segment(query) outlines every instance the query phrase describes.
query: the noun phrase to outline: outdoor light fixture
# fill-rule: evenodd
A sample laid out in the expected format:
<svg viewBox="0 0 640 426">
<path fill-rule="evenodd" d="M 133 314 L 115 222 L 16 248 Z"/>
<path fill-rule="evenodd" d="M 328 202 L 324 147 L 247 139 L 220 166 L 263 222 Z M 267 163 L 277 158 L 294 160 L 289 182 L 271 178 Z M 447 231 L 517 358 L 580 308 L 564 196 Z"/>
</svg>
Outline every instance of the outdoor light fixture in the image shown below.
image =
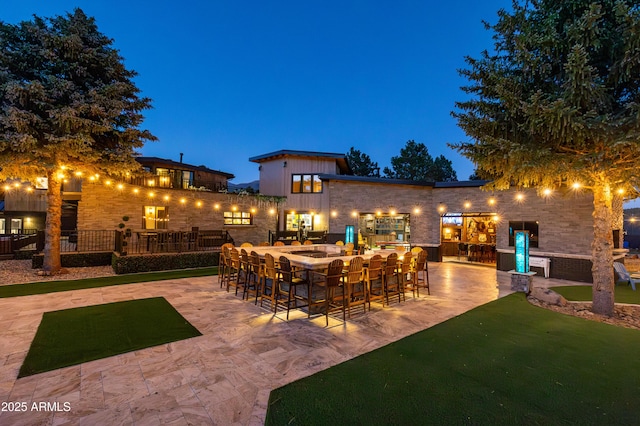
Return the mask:
<svg viewBox="0 0 640 426">
<path fill-rule="evenodd" d="M 529 231 L 522 231 L 518 230 L 520 231 L 515 231 L 515 271 L 519 273 L 529 273 Z"/>
<path fill-rule="evenodd" d="M 488 199 L 488 204 L 493 206 L 493 204 L 494 206 L 496 202 L 495 198 L 492 197 Z"/>
<path fill-rule="evenodd" d="M 551 195 L 552 194 L 552 190 L 548 188 L 545 188 L 543 191 L 543 195 L 547 197 Z"/>
<path fill-rule="evenodd" d="M 464 204 L 464 208 L 467 209 L 469 209 L 471 207 L 471 203 L 468 201 L 467 200 Z"/>
</svg>

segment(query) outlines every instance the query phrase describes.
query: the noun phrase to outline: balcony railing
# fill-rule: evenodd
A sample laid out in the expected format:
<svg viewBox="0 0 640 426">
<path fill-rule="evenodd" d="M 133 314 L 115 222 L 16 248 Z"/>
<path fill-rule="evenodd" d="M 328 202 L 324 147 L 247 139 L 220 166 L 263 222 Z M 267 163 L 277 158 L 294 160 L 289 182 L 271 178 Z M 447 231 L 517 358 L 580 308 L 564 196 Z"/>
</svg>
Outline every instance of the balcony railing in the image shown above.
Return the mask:
<svg viewBox="0 0 640 426">
<path fill-rule="evenodd" d="M 178 177 L 171 175 L 153 175 L 155 176 L 139 177 L 131 177 L 128 183 L 135 185 L 147 187 L 195 190 L 200 190 L 218 192 L 228 191 L 228 185 L 226 181 L 224 182 L 210 180 L 194 179 L 181 179 Z"/>
</svg>

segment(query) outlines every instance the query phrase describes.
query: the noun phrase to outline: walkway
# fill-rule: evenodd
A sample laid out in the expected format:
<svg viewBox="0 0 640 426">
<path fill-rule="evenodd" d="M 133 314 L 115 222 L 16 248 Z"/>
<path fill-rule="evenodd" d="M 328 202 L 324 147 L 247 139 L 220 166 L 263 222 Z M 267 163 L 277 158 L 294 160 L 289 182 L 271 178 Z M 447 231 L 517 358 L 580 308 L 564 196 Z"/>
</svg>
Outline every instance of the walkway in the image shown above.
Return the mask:
<svg viewBox="0 0 640 426">
<path fill-rule="evenodd" d="M 277 316 L 219 288 L 217 277 L 192 278 L 5 299 L 0 299 L 0 401 L 26 402 L 29 408 L 34 401 L 70 403 L 69 412 L 0 412 L 0 424 L 23 425 L 43 424 L 118 425 L 194 424 L 261 425 L 264 421 L 270 390 L 327 368 L 427 328 L 510 293 L 510 275 L 491 268 L 445 263 L 430 263 L 431 296 L 412 299 L 408 292 L 407 302 L 389 307 L 373 304 L 371 313 L 356 315 L 346 324 L 333 317 L 326 328 L 324 317 L 308 319 L 299 311 L 287 323 L 282 313 Z M 16 380 L 19 369 L 38 326 L 43 312 L 162 295 L 187 319 L 202 332 L 203 336 L 121 355 Z M 535 278 L 545 284 L 569 284 L 566 282 Z"/>
</svg>

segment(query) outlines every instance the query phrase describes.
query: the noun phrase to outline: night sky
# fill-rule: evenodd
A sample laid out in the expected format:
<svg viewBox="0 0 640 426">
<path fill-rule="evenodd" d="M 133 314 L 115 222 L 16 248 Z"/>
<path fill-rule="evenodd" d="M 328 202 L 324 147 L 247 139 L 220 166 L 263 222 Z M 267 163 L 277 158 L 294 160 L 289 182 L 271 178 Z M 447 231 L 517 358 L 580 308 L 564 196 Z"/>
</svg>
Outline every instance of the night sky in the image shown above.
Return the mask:
<svg viewBox="0 0 640 426">
<path fill-rule="evenodd" d="M 31 19 L 32 15 L 47 17 L 64 14 L 78 7 L 96 19 L 99 30 L 113 39 L 128 68 L 139 72 L 136 82 L 143 95 L 153 99 L 153 110 L 146 111 L 144 126 L 160 139 L 143 147 L 142 155 L 179 160 L 179 153 L 184 152 L 184 162 L 235 174 L 234 184 L 259 179 L 258 165 L 247 161 L 250 157 L 282 149 L 292 149 L 346 153 L 352 146 L 367 154 L 384 169 L 409 139 L 424 143 L 433 157 L 442 154 L 451 160 L 460 180 L 466 180 L 473 171 L 473 165 L 445 144 L 467 140 L 450 114 L 455 102 L 466 98 L 460 87 L 466 83 L 456 71 L 464 65 L 464 55 L 478 57 L 482 50 L 492 48 L 491 33 L 483 28 L 482 19 L 494 23 L 499 9 L 510 6 L 511 0 L 429 2 L 425 1 L 176 1 L 28 0 L 14 1 L 2 0 L 0 19 L 11 24 Z"/>
</svg>

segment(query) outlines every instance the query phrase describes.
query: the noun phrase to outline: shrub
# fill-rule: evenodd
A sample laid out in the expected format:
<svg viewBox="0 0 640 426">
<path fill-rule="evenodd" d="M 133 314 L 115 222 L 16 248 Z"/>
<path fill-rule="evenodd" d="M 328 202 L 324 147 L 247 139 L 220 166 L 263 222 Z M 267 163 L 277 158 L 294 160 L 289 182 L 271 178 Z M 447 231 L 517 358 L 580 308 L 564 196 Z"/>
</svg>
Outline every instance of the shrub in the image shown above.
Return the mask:
<svg viewBox="0 0 640 426">
<path fill-rule="evenodd" d="M 111 258 L 112 252 L 92 252 L 88 253 L 61 253 L 61 265 L 64 267 L 89 267 L 109 265 L 111 264 Z M 42 268 L 44 256 L 43 254 L 34 254 L 32 257 L 32 268 L 36 269 L 38 268 Z"/>
<path fill-rule="evenodd" d="M 116 253 L 112 253 L 111 264 L 116 274 L 120 274 L 155 271 L 172 270 L 204 267 L 217 266 L 219 262 L 219 252 L 205 252 L 173 253 L 162 254 L 142 255 L 132 255 L 122 256 Z"/>
</svg>

